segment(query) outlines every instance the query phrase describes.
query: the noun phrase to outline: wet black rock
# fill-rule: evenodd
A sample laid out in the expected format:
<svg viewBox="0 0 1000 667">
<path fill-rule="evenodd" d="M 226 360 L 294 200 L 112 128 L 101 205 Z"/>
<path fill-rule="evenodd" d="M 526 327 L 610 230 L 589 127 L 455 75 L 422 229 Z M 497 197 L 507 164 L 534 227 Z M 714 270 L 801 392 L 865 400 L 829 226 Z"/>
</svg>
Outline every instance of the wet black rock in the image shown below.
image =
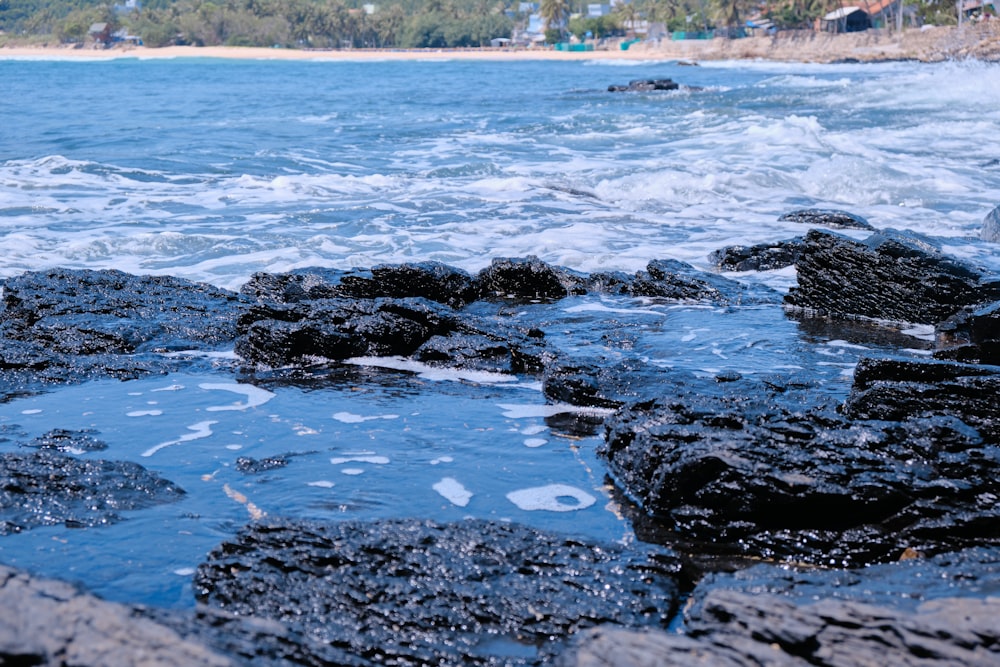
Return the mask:
<svg viewBox="0 0 1000 667">
<path fill-rule="evenodd" d="M 633 276 L 620 273 L 594 273 L 588 278 L 592 291 L 638 297 L 651 297 L 690 302 L 699 301 L 725 305 L 755 302 L 772 302 L 776 300 L 775 294 L 767 288 L 742 284 L 724 277 L 700 271 L 688 264 L 675 260 L 654 260 L 648 263 L 645 271 L 639 271 Z"/>
<path fill-rule="evenodd" d="M 618 546 L 590 544 L 512 524 L 472 520 L 449 524 L 409 520 L 327 523 L 269 519 L 249 526 L 211 553 L 195 575 L 194 588 L 201 602 L 239 616 L 269 619 L 372 664 L 532 664 L 560 649 L 568 635 L 604 622 L 629 627 L 664 626 L 676 608 L 675 560 L 660 551 L 637 553 Z"/>
<path fill-rule="evenodd" d="M 1000 242 L 1000 206 L 996 206 L 984 219 L 983 226 L 980 235 L 982 240 L 996 243 Z"/>
<path fill-rule="evenodd" d="M 560 299 L 572 294 L 582 294 L 586 292 L 586 276 L 563 268 L 550 265 L 533 256 L 521 258 L 494 258 L 489 266 L 480 271 L 476 278 L 476 287 L 481 298 L 513 299 L 523 301 Z"/>
<path fill-rule="evenodd" d="M 883 359 L 862 359 L 857 366 L 852 391 L 844 406 L 844 413 L 852 418 L 900 421 L 916 417 L 951 416 L 976 429 L 989 443 L 1000 444 L 1000 367 L 942 362 Z"/>
<path fill-rule="evenodd" d="M 235 345 L 236 353 L 251 363 L 274 367 L 296 364 L 306 364 L 364 356 L 402 356 L 436 364 L 502 372 L 537 372 L 544 362 L 545 348 L 544 337 L 456 311 L 445 305 L 421 298 L 403 299 L 359 299 L 337 298 L 286 304 L 261 304 L 252 308 L 240 321 L 242 332 Z"/>
<path fill-rule="evenodd" d="M 164 371 L 177 363 L 158 353 L 192 349 L 213 350 L 229 344 L 235 337 L 237 316 L 245 307 L 238 295 L 220 289 L 167 276 L 136 276 L 113 270 L 100 271 L 57 269 L 25 273 L 5 281 L 0 321 L 0 379 L 8 392 L 47 383 L 79 381 L 96 377 L 133 378 Z"/>
<path fill-rule="evenodd" d="M 709 255 L 709 260 L 722 271 L 766 271 L 780 269 L 796 264 L 802 251 L 803 243 L 801 238 L 784 241 L 758 244 L 753 246 L 728 246 L 722 249 L 715 251 Z"/>
<path fill-rule="evenodd" d="M 186 640 L 169 628 L 137 615 L 132 608 L 101 600 L 65 583 L 31 577 L 25 573 L 0 565 L 0 665 L 21 666 L 35 665 L 52 667 L 71 665 L 84 667 L 146 665 L 150 667 L 227 667 L 235 663 L 200 644 Z"/>
<path fill-rule="evenodd" d="M 241 289 L 241 294 L 262 301 L 277 303 L 296 303 L 301 301 L 345 297 L 371 299 L 382 297 L 402 298 L 420 297 L 458 308 L 474 300 L 476 295 L 473 279 L 466 271 L 437 262 L 421 262 L 393 265 L 377 265 L 369 270 L 357 269 L 348 271 L 320 268 L 301 269 L 281 274 L 257 273 Z"/>
<path fill-rule="evenodd" d="M 837 317 L 859 316 L 894 321 L 930 324 L 942 322 L 966 306 L 982 305 L 1000 300 L 1000 282 L 979 269 L 944 255 L 931 239 L 915 234 L 888 230 L 877 233 L 861 242 L 833 233 L 812 230 L 806 236 L 803 251 L 798 262 L 798 286 L 791 289 L 786 297 L 787 305 Z"/>
<path fill-rule="evenodd" d="M 845 211 L 829 209 L 803 209 L 781 215 L 778 219 L 780 221 L 797 223 L 812 226 L 837 228 L 842 229 L 850 229 L 873 230 L 872 225 L 862 217 Z"/>
<path fill-rule="evenodd" d="M 0 453 L 0 536 L 44 525 L 64 524 L 75 527 L 94 526 L 113 523 L 123 519 L 119 512 L 140 509 L 178 500 L 185 494 L 181 488 L 133 462 L 75 458 L 46 451 L 29 453 Z"/>
<path fill-rule="evenodd" d="M 909 547 L 932 553 L 960 546 L 1000 545 L 1000 507 L 994 502 L 1000 493 L 1000 448 L 954 416 L 930 416 L 919 410 L 894 416 L 902 422 L 853 421 L 838 413 L 835 405 L 816 404 L 807 391 L 747 385 L 740 381 L 719 385 L 720 396 L 697 395 L 694 391 L 631 406 L 607 421 L 606 443 L 599 448 L 618 487 L 642 509 L 635 519 L 637 532 L 649 539 L 674 545 L 690 553 L 712 553 L 840 565 L 895 560 Z"/>
<path fill-rule="evenodd" d="M 244 474 L 256 474 L 282 468 L 288 465 L 289 461 L 288 456 L 276 456 L 266 457 L 262 459 L 255 459 L 251 457 L 241 457 L 236 458 L 235 469 Z"/>
<path fill-rule="evenodd" d="M 65 429 L 53 429 L 47 433 L 32 440 L 23 446 L 28 447 L 77 454 L 85 452 L 107 450 L 108 444 L 93 437 L 97 433 L 89 429 L 78 431 L 73 431 Z"/>
<path fill-rule="evenodd" d="M 832 570 L 760 565 L 731 573 L 712 573 L 698 584 L 686 609 L 683 636 L 648 629 L 639 631 L 604 627 L 581 633 L 575 646 L 558 664 L 565 666 L 690 665 L 758 666 L 762 664 L 798 666 L 817 665 L 842 666 L 868 664 L 917 665 L 1000 665 L 1000 630 L 990 618 L 1000 611 L 1000 557 L 996 550 L 973 549 L 922 560 L 917 553 L 905 561 L 854 570 Z"/>
<path fill-rule="evenodd" d="M 0 313 L 0 332 L 6 338 L 45 346 L 49 350 L 67 354 L 128 353 L 150 349 L 173 350 L 227 343 L 235 337 L 235 319 L 242 306 L 236 294 L 221 289 L 168 276 L 137 276 L 114 270 L 80 270 L 55 269 L 48 271 L 28 272 L 7 280 L 4 287 L 3 309 Z"/>
<path fill-rule="evenodd" d="M 670 79 L 641 79 L 631 81 L 626 85 L 611 85 L 607 88 L 609 92 L 638 92 L 665 91 L 676 90 L 680 87 L 679 84 Z"/>
</svg>

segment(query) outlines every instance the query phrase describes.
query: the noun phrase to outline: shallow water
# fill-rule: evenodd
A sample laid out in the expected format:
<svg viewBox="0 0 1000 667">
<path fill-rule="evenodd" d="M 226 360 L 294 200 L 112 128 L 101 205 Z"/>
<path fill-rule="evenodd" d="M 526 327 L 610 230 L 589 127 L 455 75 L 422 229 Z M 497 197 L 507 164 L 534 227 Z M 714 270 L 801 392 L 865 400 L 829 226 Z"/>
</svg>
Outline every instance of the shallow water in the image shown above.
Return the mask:
<svg viewBox="0 0 1000 667">
<path fill-rule="evenodd" d="M 984 215 L 1000 201 L 1000 158 L 994 138 L 1000 134 L 999 66 L 970 63 L 815 66 L 716 62 L 689 68 L 670 63 L 158 61 L 74 62 L 0 59 L 5 94 L 0 101 L 0 277 L 54 265 L 171 274 L 237 289 L 252 273 L 308 266 L 348 267 L 431 259 L 478 271 L 493 257 L 531 255 L 581 271 L 642 269 L 650 259 L 677 258 L 707 269 L 706 254 L 726 244 L 782 240 L 805 231 L 777 216 L 805 206 L 848 209 L 880 227 L 899 226 L 944 238 L 948 251 L 996 268 L 995 247 L 976 238 Z M 601 437 L 568 428 L 558 406 L 546 405 L 537 379 L 443 372 L 396 360 L 367 359 L 310 381 L 249 381 L 226 370 L 124 382 L 100 381 L 0 404 L 5 452 L 55 428 L 92 429 L 110 448 L 81 456 L 134 460 L 182 486 L 188 495 L 178 503 L 127 513 L 123 522 L 94 529 L 42 528 L 0 539 L 0 561 L 81 582 L 110 599 L 180 607 L 193 604 L 189 577 L 206 552 L 261 513 L 331 519 L 412 516 L 449 520 L 469 516 L 507 520 L 603 540 L 632 540 L 631 530 L 610 500 L 602 465 L 594 453 Z M 750 377 L 777 374 L 812 383 L 818 393 L 842 399 L 859 356 L 889 352 L 923 356 L 925 330 L 880 342 L 794 322 L 775 304 L 726 307 L 590 296 L 525 307 L 507 316 L 542 325 L 551 344 L 577 359 L 637 358 L 672 378 L 706 378 L 731 370 Z M 691 88 L 668 94 L 610 94 L 605 87 L 639 77 L 671 77 Z M 256 474 L 238 472 L 237 458 L 287 455 L 288 466 Z M 737 277 L 785 289 L 795 281 L 793 270 Z"/>
</svg>

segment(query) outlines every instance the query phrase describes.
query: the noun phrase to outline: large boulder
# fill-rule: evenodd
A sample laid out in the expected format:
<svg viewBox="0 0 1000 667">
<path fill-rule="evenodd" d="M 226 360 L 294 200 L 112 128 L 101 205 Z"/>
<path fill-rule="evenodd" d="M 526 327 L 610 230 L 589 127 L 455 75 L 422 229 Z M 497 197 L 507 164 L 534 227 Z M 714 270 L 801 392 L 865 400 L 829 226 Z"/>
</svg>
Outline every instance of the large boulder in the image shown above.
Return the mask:
<svg viewBox="0 0 1000 667">
<path fill-rule="evenodd" d="M 599 449 L 617 486 L 642 509 L 635 522 L 639 533 L 693 553 L 708 551 L 752 557 L 841 565 L 892 560 L 911 547 L 932 553 L 962 545 L 999 544 L 1000 507 L 993 502 L 1000 492 L 1000 451 L 993 442 L 954 416 L 916 410 L 891 416 L 904 422 L 853 421 L 838 413 L 835 405 L 816 404 L 805 391 L 780 391 L 736 381 L 728 384 L 723 396 L 709 396 L 692 391 L 626 407 L 606 422 L 606 441 Z"/>
<path fill-rule="evenodd" d="M 212 552 L 197 571 L 193 585 L 200 601 L 238 616 L 268 619 L 288 626 L 317 642 L 339 648 L 372 664 L 515 664 L 530 664 L 561 649 L 564 641 L 575 632 L 604 622 L 627 627 L 664 626 L 677 608 L 676 562 L 664 552 L 627 550 L 620 545 L 592 544 L 512 524 L 473 520 L 447 524 L 410 520 L 325 523 L 273 519 L 253 524 Z"/>
<path fill-rule="evenodd" d="M 481 298 L 524 301 L 560 299 L 572 294 L 582 294 L 586 292 L 585 279 L 584 275 L 559 267 L 555 267 L 544 262 L 534 255 L 522 258 L 494 258 L 489 266 L 480 271 L 475 280 L 477 290 Z"/>
<path fill-rule="evenodd" d="M 25 573 L 0 565 L 0 665 L 107 667 L 129 667 L 139 665 L 151 667 L 230 667 L 236 663 L 196 642 L 184 639 L 172 629 L 137 615 L 134 609 L 99 599 L 63 582 L 33 578 Z"/>
<path fill-rule="evenodd" d="M 942 322 L 966 306 L 989 303 L 1000 299 L 1000 282 L 979 269 L 944 255 L 932 240 L 916 234 L 887 230 L 874 234 L 865 241 L 857 241 L 838 234 L 813 230 L 806 234 L 803 251 L 798 262 L 798 286 L 791 289 L 784 300 L 790 306 L 836 317 L 860 316 L 884 320 L 929 324 Z"/>
</svg>

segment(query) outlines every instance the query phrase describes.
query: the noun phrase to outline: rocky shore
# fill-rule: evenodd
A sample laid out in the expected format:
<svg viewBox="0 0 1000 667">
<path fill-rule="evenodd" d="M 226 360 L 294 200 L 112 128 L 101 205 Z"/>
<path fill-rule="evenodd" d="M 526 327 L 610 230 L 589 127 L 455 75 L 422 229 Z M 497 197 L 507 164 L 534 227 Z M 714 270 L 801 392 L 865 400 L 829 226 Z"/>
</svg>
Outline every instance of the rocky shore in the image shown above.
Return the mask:
<svg viewBox="0 0 1000 667">
<path fill-rule="evenodd" d="M 208 363 L 262 385 L 280 376 L 321 372 L 357 357 L 399 357 L 429 365 L 534 377 L 551 401 L 600 408 L 610 417 L 577 414 L 566 428 L 599 429 L 609 483 L 641 542 L 631 545 L 601 543 L 500 521 L 474 520 L 441 523 L 415 518 L 330 522 L 263 516 L 217 546 L 195 571 L 193 612 L 106 603 L 78 588 L 0 567 L 0 664 L 63 665 L 508 665 L 719 665 L 1000 664 L 1000 358 L 1000 278 L 945 254 L 936 240 L 910 232 L 877 229 L 848 212 L 807 210 L 788 213 L 803 225 L 803 236 L 764 246 L 721 248 L 713 255 L 719 266 L 752 270 L 795 265 L 799 284 L 786 295 L 668 260 L 652 260 L 643 272 L 584 274 L 532 258 L 498 258 L 476 275 L 443 264 L 417 263 L 344 271 L 317 269 L 254 276 L 238 294 L 173 278 L 134 276 L 115 271 L 50 270 L 8 279 L 0 312 L 0 389 L 6 399 L 100 378 L 133 379 Z M 847 400 L 838 400 L 793 375 L 692 377 L 643 364 L 641 352 L 612 342 L 615 331 L 594 332 L 601 345 L 568 347 L 544 323 L 511 316 L 527 307 L 594 293 L 609 298 L 775 309 L 808 327 L 844 328 L 856 340 L 902 337 L 899 327 L 920 324 L 935 331 L 928 355 L 875 355 L 858 363 Z M 184 490 L 135 463 L 86 457 L 83 452 L 105 452 L 100 439 L 85 432 L 55 430 L 0 457 L 0 536 L 60 522 L 92 531 L 117 520 L 119 511 L 175 501 Z M 175 354 L 179 350 L 219 351 L 235 348 L 235 359 Z M 995 243 L 995 211 L 984 222 L 983 241 Z M 840 233 L 844 228 L 868 232 L 864 241 Z"/>
</svg>

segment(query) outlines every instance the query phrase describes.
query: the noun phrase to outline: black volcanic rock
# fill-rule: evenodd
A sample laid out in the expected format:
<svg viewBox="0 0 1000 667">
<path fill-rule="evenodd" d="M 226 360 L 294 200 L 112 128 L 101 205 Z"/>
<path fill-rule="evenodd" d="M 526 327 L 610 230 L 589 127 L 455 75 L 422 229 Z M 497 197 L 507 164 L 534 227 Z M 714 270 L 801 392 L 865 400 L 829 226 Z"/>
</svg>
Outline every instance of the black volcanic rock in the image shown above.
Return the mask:
<svg viewBox="0 0 1000 667">
<path fill-rule="evenodd" d="M 586 276 L 563 268 L 550 265 L 533 256 L 521 258 L 494 258 L 490 265 L 479 272 L 475 280 L 476 288 L 481 298 L 494 298 L 524 301 L 561 299 L 571 294 L 582 294 L 586 292 Z"/>
<path fill-rule="evenodd" d="M 643 92 L 676 90 L 680 87 L 679 84 L 670 79 L 640 79 L 631 81 L 626 85 L 610 85 L 607 92 Z"/>
<path fill-rule="evenodd" d="M 728 246 L 709 254 L 709 260 L 722 271 L 766 271 L 778 269 L 793 265 L 797 262 L 802 251 L 803 243 L 801 238 L 784 241 L 758 244 L 753 246 Z"/>
<path fill-rule="evenodd" d="M 5 281 L 0 319 L 0 383 L 10 393 L 46 384 L 80 381 L 97 377 L 135 378 L 176 367 L 180 363 L 159 353 L 186 350 L 215 350 L 230 344 L 236 334 L 236 319 L 247 306 L 235 293 L 167 276 L 136 276 L 113 270 L 100 271 L 57 269 L 24 273 Z"/>
<path fill-rule="evenodd" d="M 45 450 L 53 450 L 65 453 L 80 453 L 107 449 L 108 445 L 104 442 L 92 437 L 97 433 L 92 430 L 73 431 L 65 429 L 54 429 L 34 439 L 23 446 Z"/>
<path fill-rule="evenodd" d="M 544 335 L 536 335 L 455 310 L 445 305 L 421 298 L 403 299 L 380 298 L 372 299 L 335 298 L 286 304 L 262 304 L 255 306 L 240 320 L 241 334 L 235 345 L 236 353 L 251 363 L 274 367 L 338 360 L 359 356 L 403 356 L 434 364 L 501 372 L 539 372 L 546 356 Z"/>
<path fill-rule="evenodd" d="M 609 622 L 629 627 L 664 626 L 676 608 L 675 561 L 662 552 L 629 552 L 620 546 L 591 544 L 511 524 L 474 520 L 448 524 L 409 520 L 325 523 L 269 519 L 250 526 L 212 552 L 196 573 L 194 587 L 200 601 L 229 613 L 276 621 L 318 642 L 363 658 L 367 664 L 532 664 L 557 650 L 570 635 L 590 626 Z"/>
<path fill-rule="evenodd" d="M 917 554 L 905 561 L 853 570 L 808 569 L 760 564 L 737 572 L 708 574 L 696 587 L 685 610 L 684 634 L 669 634 L 652 629 L 628 630 L 606 626 L 580 633 L 574 647 L 556 663 L 561 666 L 714 665 L 738 667 L 785 665 L 797 667 L 820 664 L 832 667 L 883 664 L 916 666 L 973 665 L 984 667 L 1000 663 L 1000 631 L 994 620 L 1000 609 L 1000 558 L 995 550 L 975 549 L 924 559 Z"/>
<path fill-rule="evenodd" d="M 54 352 L 78 355 L 109 353 L 123 354 L 150 349 L 171 350 L 213 346 L 229 342 L 235 337 L 235 318 L 244 307 L 236 294 L 214 287 L 167 276 L 137 276 L 114 270 L 54 270 L 28 272 L 7 280 L 4 287 L 3 308 L 0 312 L 0 333 L 6 339 L 28 342 Z"/>
<path fill-rule="evenodd" d="M 357 269 L 348 271 L 320 268 L 307 268 L 279 274 L 257 273 L 241 288 L 241 293 L 258 301 L 285 304 L 313 300 L 345 297 L 367 299 L 383 297 L 401 298 L 420 297 L 459 308 L 474 300 L 476 295 L 473 279 L 466 271 L 437 262 L 393 264 L 377 265 L 369 270 Z"/>
<path fill-rule="evenodd" d="M 30 453 L 0 453 L 0 536 L 44 525 L 96 526 L 121 521 L 120 512 L 144 508 L 178 500 L 184 495 L 184 490 L 133 462 L 74 458 L 45 451 Z"/>
<path fill-rule="evenodd" d="M 1000 492 L 1000 449 L 986 437 L 953 416 L 917 411 L 892 416 L 906 421 L 852 421 L 837 413 L 834 406 L 817 405 L 799 391 L 775 391 L 737 381 L 719 386 L 720 396 L 697 395 L 697 390 L 631 406 L 607 421 L 606 443 L 599 449 L 616 484 L 642 508 L 636 519 L 637 531 L 686 550 L 820 563 L 858 564 L 895 559 L 909 547 L 933 553 L 963 545 L 1000 545 L 1000 508 L 993 501 Z"/>
<path fill-rule="evenodd" d="M 838 234 L 812 230 L 806 236 L 803 251 L 798 262 L 798 286 L 791 289 L 785 299 L 787 305 L 828 315 L 841 317 L 858 316 L 885 320 L 932 324 L 942 322 L 966 306 L 989 303 L 1000 299 L 1000 282 L 976 268 L 944 255 L 930 239 L 914 234 L 888 230 L 874 234 L 865 241 L 860 242 Z"/>
<path fill-rule="evenodd" d="M 1000 445 L 1000 367 L 951 363 L 936 361 L 917 361 L 885 359 L 862 359 L 857 366 L 852 391 L 844 406 L 844 413 L 852 418 L 897 421 L 918 417 L 945 415 L 955 417 L 977 430 L 989 442 Z"/>
<path fill-rule="evenodd" d="M 803 209 L 781 215 L 777 220 L 797 223 L 812 226 L 828 227 L 844 229 L 850 229 L 873 230 L 872 224 L 860 216 L 844 211 L 832 209 Z"/>
</svg>

